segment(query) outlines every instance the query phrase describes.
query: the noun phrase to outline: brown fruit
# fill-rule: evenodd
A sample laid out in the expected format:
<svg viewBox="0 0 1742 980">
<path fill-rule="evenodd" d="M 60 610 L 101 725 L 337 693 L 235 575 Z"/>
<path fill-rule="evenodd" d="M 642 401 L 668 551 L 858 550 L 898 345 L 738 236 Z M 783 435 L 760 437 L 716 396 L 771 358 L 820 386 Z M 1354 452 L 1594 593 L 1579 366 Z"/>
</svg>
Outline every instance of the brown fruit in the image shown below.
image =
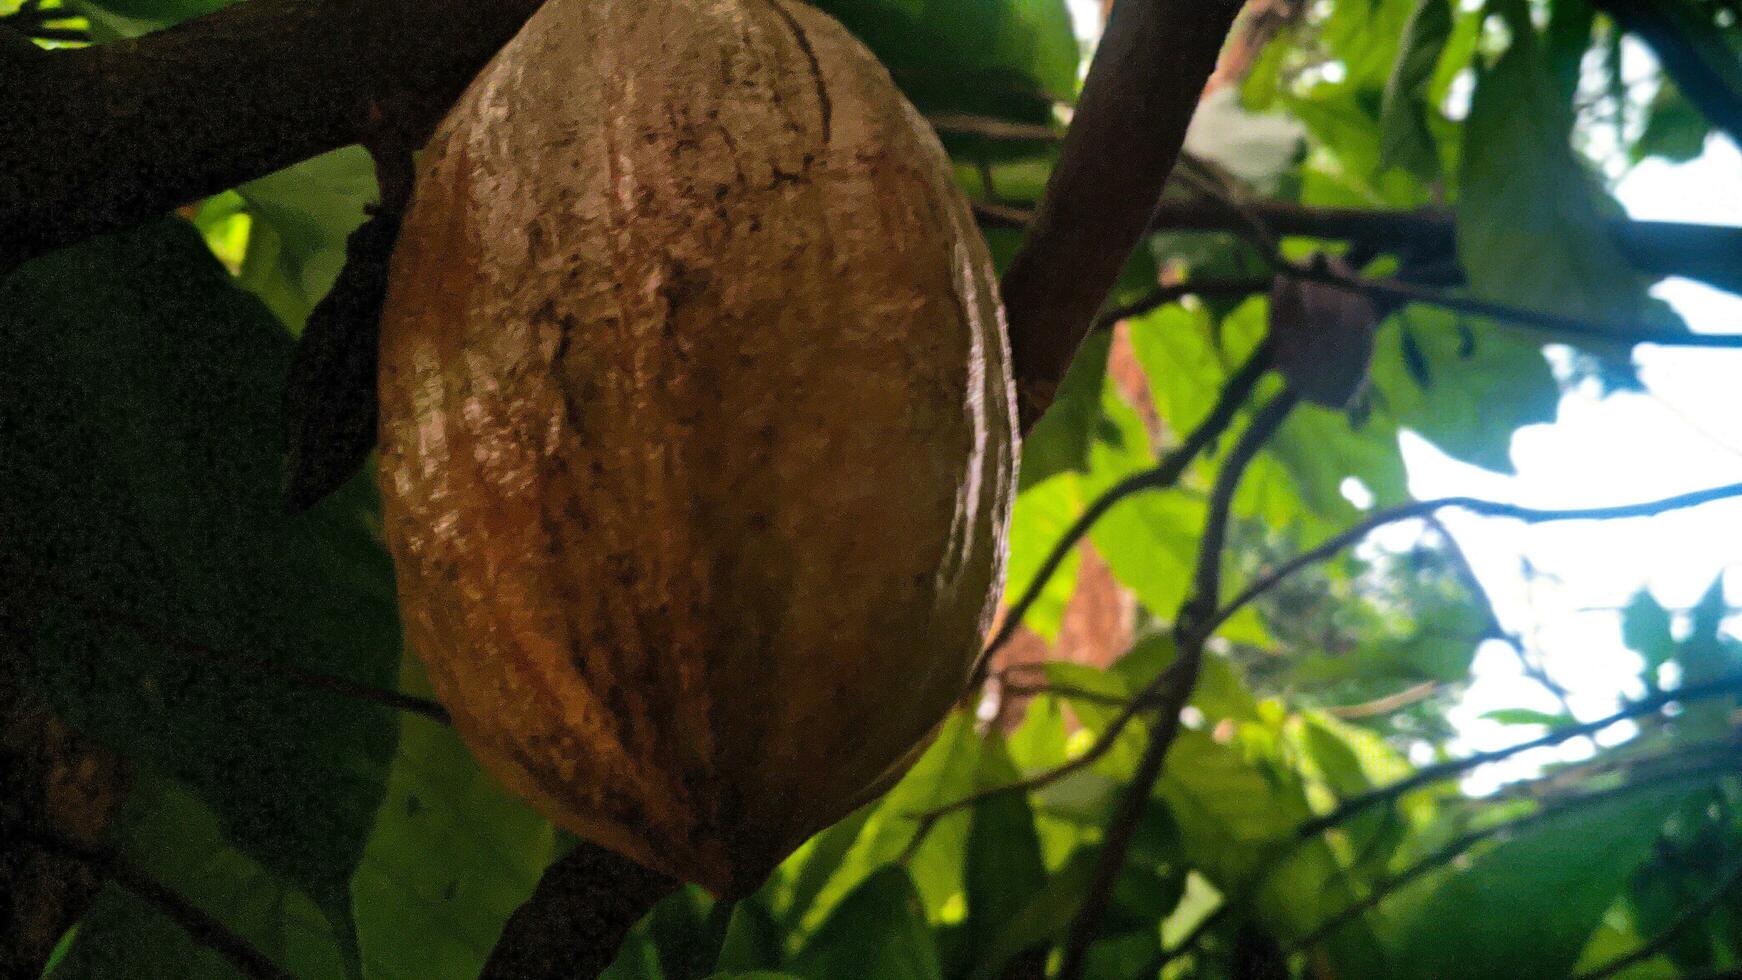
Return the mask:
<svg viewBox="0 0 1742 980">
<path fill-rule="evenodd" d="M 381 486 L 408 636 L 462 735 L 487 768 L 561 825 L 653 868 L 731 896 L 750 890 L 799 842 L 881 791 L 907 767 L 962 691 L 996 598 L 1015 462 L 1012 386 L 993 269 L 938 142 L 873 57 L 831 18 L 792 0 L 551 0 L 472 85 L 429 145 L 393 264 L 380 345 Z"/>
</svg>

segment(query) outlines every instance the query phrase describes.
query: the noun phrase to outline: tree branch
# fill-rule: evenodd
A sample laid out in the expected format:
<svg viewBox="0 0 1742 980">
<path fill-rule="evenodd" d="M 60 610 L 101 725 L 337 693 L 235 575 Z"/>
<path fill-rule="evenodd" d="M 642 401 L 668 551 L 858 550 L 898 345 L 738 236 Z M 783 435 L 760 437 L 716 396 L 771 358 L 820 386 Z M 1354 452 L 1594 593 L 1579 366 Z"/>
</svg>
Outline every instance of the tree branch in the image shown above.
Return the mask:
<svg viewBox="0 0 1742 980">
<path fill-rule="evenodd" d="M 1572 520 L 1614 519 L 1657 515 L 1664 512 L 1742 496 L 1742 483 L 1735 483 L 1644 502 L 1613 506 L 1561 509 L 1542 509 L 1467 497 L 1452 497 L 1413 502 L 1377 512 L 1314 548 L 1291 559 L 1255 580 L 1212 617 L 1212 629 L 1224 623 L 1241 608 L 1276 586 L 1279 582 L 1305 567 L 1329 560 L 1380 526 L 1421 517 L 1443 509 L 1455 508 L 1486 516 L 1510 518 L 1532 523 Z"/>
<path fill-rule="evenodd" d="M 1276 234 L 1350 241 L 1383 252 L 1407 252 L 1416 258 L 1455 257 L 1455 225 L 1451 211 L 1443 209 L 1390 210 L 1314 207 L 1284 201 L 1262 200 L 1245 202 Z M 1742 228 L 1702 224 L 1616 219 L 1608 223 L 1610 234 L 1632 266 L 1651 275 L 1692 277 L 1734 292 L 1742 292 Z M 1150 225 L 1149 231 L 1236 231 L 1243 219 L 1223 203 L 1205 198 L 1171 198 L 1161 201 Z"/>
<path fill-rule="evenodd" d="M 1028 430 L 1052 401 L 1062 377 L 1132 249 L 1138 244 L 1183 141 L 1184 134 L 1240 5 L 1230 0 L 1121 0 L 1114 7 L 1030 233 L 1001 281 L 1008 316 L 1021 429 Z"/>
<path fill-rule="evenodd" d="M 1120 800 L 1119 808 L 1107 829 L 1091 883 L 1065 943 L 1059 980 L 1079 980 L 1083 973 L 1089 948 L 1097 937 L 1137 829 L 1181 723 L 1180 716 L 1195 687 L 1205 645 L 1214 628 L 1207 618 L 1218 602 L 1224 545 L 1231 517 L 1232 500 L 1242 473 L 1298 403 L 1298 397 L 1287 389 L 1260 409 L 1218 471 L 1195 570 L 1193 591 L 1175 619 L 1177 658 L 1160 676 L 1169 678 L 1155 705 L 1156 722 L 1134 776 Z"/>
<path fill-rule="evenodd" d="M 1169 488 L 1177 482 L 1191 462 L 1223 434 L 1273 361 L 1269 341 L 1263 342 L 1225 382 L 1217 401 L 1201 423 L 1156 466 L 1128 477 L 1100 495 L 1058 540 L 1027 587 L 1006 614 L 997 633 L 980 656 L 970 687 L 977 686 L 994 655 L 1013 638 L 1025 617 L 1067 555 L 1114 506 L 1131 495 L 1147 490 Z"/>
<path fill-rule="evenodd" d="M 628 931 L 659 901 L 678 887 L 679 883 L 602 847 L 583 841 L 545 870 L 533 895 L 512 914 L 482 973 L 479 980 L 592 980 L 611 964 Z"/>
<path fill-rule="evenodd" d="M 1738 145 L 1742 145 L 1742 69 L 1737 69 L 1735 53 L 1718 34 L 1712 22 L 1698 23 L 1691 5 L 1666 3 L 1661 0 L 1596 0 L 1594 6 L 1614 19 L 1625 31 L 1636 36 L 1651 50 L 1682 94 L 1715 126 L 1725 131 Z"/>
<path fill-rule="evenodd" d="M 0 253 L 0 272 L 45 251 L 149 219 L 183 203 L 226 189 L 326 151 L 362 140 L 374 107 L 391 106 L 412 116 L 401 128 L 427 133 L 491 56 L 516 33 L 541 0 L 251 0 L 141 38 L 73 50 L 24 52 L 0 48 L 0 117 L 8 122 L 0 134 L 0 228 L 8 229 Z"/>
</svg>

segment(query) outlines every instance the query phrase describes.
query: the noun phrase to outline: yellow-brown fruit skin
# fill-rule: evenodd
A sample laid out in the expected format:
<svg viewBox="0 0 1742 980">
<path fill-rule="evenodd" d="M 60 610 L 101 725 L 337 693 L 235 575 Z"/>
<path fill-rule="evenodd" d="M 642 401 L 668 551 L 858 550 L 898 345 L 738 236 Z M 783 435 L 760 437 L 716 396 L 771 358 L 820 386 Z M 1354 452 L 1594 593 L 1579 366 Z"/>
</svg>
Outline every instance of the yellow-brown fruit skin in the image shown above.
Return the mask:
<svg viewBox="0 0 1742 980">
<path fill-rule="evenodd" d="M 789 0 L 551 0 L 470 87 L 425 151 L 397 250 L 382 325 L 380 482 L 408 637 L 457 729 L 484 765 L 558 824 L 650 867 L 729 896 L 751 891 L 798 843 L 881 791 L 909 765 L 963 690 L 996 601 L 1017 451 L 1009 362 L 993 267 L 937 140 L 872 56 L 831 18 Z"/>
</svg>

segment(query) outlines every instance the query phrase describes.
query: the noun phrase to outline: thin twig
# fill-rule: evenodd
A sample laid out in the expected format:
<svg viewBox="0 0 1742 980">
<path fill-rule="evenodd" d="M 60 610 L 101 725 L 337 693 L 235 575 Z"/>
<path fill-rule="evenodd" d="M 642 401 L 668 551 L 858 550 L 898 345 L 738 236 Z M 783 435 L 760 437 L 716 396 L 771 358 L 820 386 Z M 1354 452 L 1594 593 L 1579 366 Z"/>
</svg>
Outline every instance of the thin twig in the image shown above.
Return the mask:
<svg viewBox="0 0 1742 980">
<path fill-rule="evenodd" d="M 1437 514 L 1430 514 L 1423 520 L 1438 533 L 1452 562 L 1453 570 L 1469 594 L 1476 602 L 1485 621 L 1487 632 L 1512 650 L 1525 675 L 1535 681 L 1557 699 L 1564 713 L 1570 718 L 1574 715 L 1566 688 L 1550 676 L 1545 667 L 1534 661 L 1519 638 L 1505 629 L 1494 612 L 1491 599 L 1480 581 L 1460 544 Z"/>
<path fill-rule="evenodd" d="M 1055 143 L 1063 139 L 1063 133 L 1046 125 L 1016 122 L 998 118 L 962 113 L 941 113 L 927 116 L 927 121 L 939 134 L 968 135 L 999 141 L 1040 142 Z"/>
<path fill-rule="evenodd" d="M 1134 777 L 1121 798 L 1118 811 L 1108 826 L 1091 883 L 1066 940 L 1059 974 L 1060 980 L 1080 980 L 1089 948 L 1098 935 L 1131 844 L 1181 724 L 1181 713 L 1195 687 L 1205 644 L 1214 629 L 1207 616 L 1218 604 L 1224 546 L 1230 522 L 1234 493 L 1247 466 L 1278 429 L 1299 400 L 1293 392 L 1286 389 L 1259 410 L 1218 471 L 1198 557 L 1193 590 L 1175 620 L 1177 659 L 1163 675 L 1172 677 L 1155 704 L 1156 721 Z"/>
<path fill-rule="evenodd" d="M 1377 512 L 1314 548 L 1292 558 L 1252 582 L 1212 617 L 1213 627 L 1223 624 L 1238 611 L 1291 575 L 1306 567 L 1329 560 L 1379 527 L 1405 520 L 1421 518 L 1444 509 L 1455 508 L 1485 516 L 1511 518 L 1530 523 L 1576 520 L 1604 520 L 1657 515 L 1664 512 L 1742 496 L 1742 483 L 1734 483 L 1649 501 L 1622 505 L 1559 509 L 1532 508 L 1509 503 L 1459 496 L 1412 502 Z"/>
<path fill-rule="evenodd" d="M 57 583 L 38 578 L 35 584 L 44 591 L 51 592 L 92 618 L 122 627 L 172 653 L 203 663 L 231 665 L 283 681 L 294 686 L 372 703 L 395 710 L 419 715 L 441 724 L 449 724 L 451 720 L 445 708 L 433 700 L 367 684 L 339 676 L 306 669 L 256 655 L 223 650 L 178 634 L 135 614 L 99 603 Z"/>
<path fill-rule="evenodd" d="M 1742 333 L 1713 334 L 1644 327 L 1626 323 L 1588 320 L 1454 293 L 1404 282 L 1393 278 L 1348 277 L 1330 270 L 1304 269 L 1299 277 L 1397 302 L 1415 302 L 1546 331 L 1555 335 L 1628 344 L 1648 343 L 1662 346 L 1728 349 L 1742 348 Z"/>
<path fill-rule="evenodd" d="M 10 829 L 44 850 L 78 861 L 154 907 L 187 933 L 193 941 L 221 955 L 242 974 L 254 980 L 295 980 L 292 976 L 218 919 L 133 864 L 111 848 L 84 843 L 50 830 L 25 824 L 14 824 Z"/>
<path fill-rule="evenodd" d="M 1142 491 L 1174 486 L 1192 461 L 1224 433 L 1272 362 L 1272 349 L 1268 341 L 1260 344 L 1225 382 L 1214 406 L 1194 430 L 1155 467 L 1127 477 L 1098 497 L 1059 539 L 1017 602 L 1009 608 L 996 634 L 983 651 L 973 673 L 970 687 L 977 686 L 996 653 L 1012 639 L 1045 587 L 1071 550 L 1088 534 L 1098 520 L 1125 498 Z"/>
<path fill-rule="evenodd" d="M 1141 297 L 1129 303 L 1106 310 L 1098 316 L 1091 330 L 1095 332 L 1111 329 L 1124 320 L 1144 315 L 1189 295 L 1201 296 L 1240 297 L 1263 294 L 1269 291 L 1274 281 L 1272 277 L 1249 277 L 1245 278 L 1208 278 L 1157 286 Z"/>
<path fill-rule="evenodd" d="M 1074 685 L 1056 683 L 1040 684 L 1028 684 L 1002 683 L 999 689 L 1001 694 L 1019 696 L 1031 696 L 1050 695 L 1109 707 L 1124 708 L 1131 706 L 1132 698 L 1091 690 Z"/>
<path fill-rule="evenodd" d="M 1563 727 L 1521 743 L 1427 766 L 1408 776 L 1367 793 L 1349 798 L 1327 813 L 1302 823 L 1299 836 L 1310 837 L 1378 804 L 1387 802 L 1428 784 L 1455 777 L 1475 768 L 1506 759 L 1526 751 L 1557 745 L 1574 738 L 1594 735 L 1618 723 L 1662 710 L 1667 705 L 1720 696 L 1742 690 L 1742 675 L 1734 675 L 1722 679 L 1655 694 L 1627 705 L 1615 712 L 1591 721 Z"/>
<path fill-rule="evenodd" d="M 1414 685 L 1396 693 L 1357 704 L 1327 707 L 1325 713 L 1335 718 L 1348 721 L 1368 719 L 1388 715 L 1432 697 L 1443 685 L 1438 681 L 1430 680 Z"/>
</svg>

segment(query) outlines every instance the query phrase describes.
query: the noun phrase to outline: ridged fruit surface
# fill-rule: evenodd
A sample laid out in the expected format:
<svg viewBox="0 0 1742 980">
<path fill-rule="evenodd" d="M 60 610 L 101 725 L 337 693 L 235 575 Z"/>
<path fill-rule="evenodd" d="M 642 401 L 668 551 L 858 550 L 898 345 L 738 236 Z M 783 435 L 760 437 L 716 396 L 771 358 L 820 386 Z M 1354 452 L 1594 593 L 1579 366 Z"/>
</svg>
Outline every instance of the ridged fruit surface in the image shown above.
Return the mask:
<svg viewBox="0 0 1742 980">
<path fill-rule="evenodd" d="M 381 487 L 408 637 L 462 736 L 487 768 L 562 826 L 651 867 L 731 896 L 754 888 L 793 847 L 883 789 L 905 769 L 961 694 L 996 599 L 1014 471 L 1012 387 L 993 268 L 937 140 L 872 56 L 831 18 L 792 0 L 551 0 L 469 88 L 427 149 L 392 268 L 381 346 Z"/>
</svg>

